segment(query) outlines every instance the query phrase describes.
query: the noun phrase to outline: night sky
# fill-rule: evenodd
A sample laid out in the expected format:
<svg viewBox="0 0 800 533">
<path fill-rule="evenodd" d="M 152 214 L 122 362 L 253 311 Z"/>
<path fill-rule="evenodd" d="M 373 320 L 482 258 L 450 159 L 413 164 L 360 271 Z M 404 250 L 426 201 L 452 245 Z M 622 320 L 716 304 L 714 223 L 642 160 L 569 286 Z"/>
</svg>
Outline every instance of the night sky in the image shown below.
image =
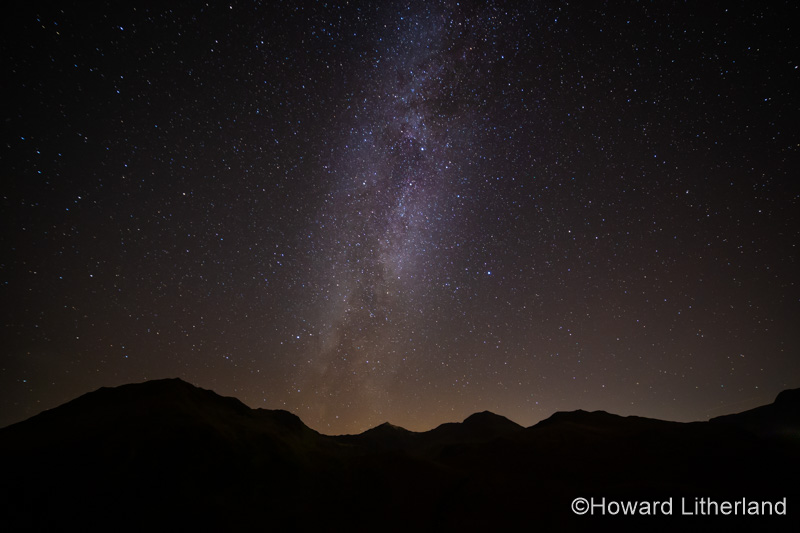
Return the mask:
<svg viewBox="0 0 800 533">
<path fill-rule="evenodd" d="M 16 422 L 96 388 L 173 376 L 262 408 L 290 410 L 323 434 L 359 432 L 386 421 L 417 431 L 488 409 L 528 426 L 559 410 L 586 409 L 683 421 L 701 420 L 771 402 L 780 390 L 800 386 L 799 183 L 799 49 L 789 21 L 798 15 L 797 3 L 721 2 L 292 2 L 136 7 L 119 2 L 99 9 L 78 2 L 47 9 L 24 3 L 3 21 L 4 149 L 2 159 L 0 426 Z"/>
</svg>

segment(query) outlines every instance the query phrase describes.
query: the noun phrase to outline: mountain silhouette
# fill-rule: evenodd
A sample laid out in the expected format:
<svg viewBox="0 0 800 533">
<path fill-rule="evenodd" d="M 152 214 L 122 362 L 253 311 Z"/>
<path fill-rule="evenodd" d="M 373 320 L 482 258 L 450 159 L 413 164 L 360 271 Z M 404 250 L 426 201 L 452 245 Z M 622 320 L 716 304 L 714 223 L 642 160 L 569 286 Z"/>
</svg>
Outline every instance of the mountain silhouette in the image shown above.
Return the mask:
<svg viewBox="0 0 800 533">
<path fill-rule="evenodd" d="M 387 422 L 358 435 L 348 435 L 337 438 L 342 441 L 375 451 L 401 450 L 415 455 L 440 453 L 446 446 L 484 443 L 500 437 L 510 435 L 524 428 L 502 416 L 485 411 L 470 416 L 461 423 L 445 423 L 427 432 L 412 432 Z"/>
<path fill-rule="evenodd" d="M 361 531 L 553 529 L 571 531 L 611 527 L 623 530 L 713 527 L 740 530 L 794 530 L 798 516 L 686 517 L 576 516 L 569 507 L 575 497 L 626 499 L 704 498 L 775 500 L 786 498 L 791 510 L 797 506 L 800 442 L 800 389 L 782 392 L 773 404 L 704 422 L 682 423 L 588 411 L 559 412 L 527 429 L 493 412 L 475 413 L 460 423 L 447 423 L 425 432 L 414 432 L 386 423 L 357 435 L 325 436 L 307 427 L 298 417 L 286 411 L 251 409 L 237 399 L 221 396 L 174 378 L 98 390 L 0 431 L 1 513 L 4 530 L 102 529 L 305 530 L 312 528 Z"/>
<path fill-rule="evenodd" d="M 711 419 L 710 423 L 736 427 L 744 429 L 763 436 L 770 436 L 783 435 L 789 437 L 800 438 L 800 389 L 782 391 L 777 397 L 773 404 L 758 407 L 741 413 L 721 416 Z"/>
</svg>

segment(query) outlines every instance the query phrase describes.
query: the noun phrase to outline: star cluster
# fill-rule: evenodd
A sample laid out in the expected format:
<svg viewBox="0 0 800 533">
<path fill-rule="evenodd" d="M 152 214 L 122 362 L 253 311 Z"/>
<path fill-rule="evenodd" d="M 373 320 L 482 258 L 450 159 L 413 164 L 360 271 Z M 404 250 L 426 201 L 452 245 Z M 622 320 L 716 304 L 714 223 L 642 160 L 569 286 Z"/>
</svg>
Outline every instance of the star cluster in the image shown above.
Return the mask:
<svg viewBox="0 0 800 533">
<path fill-rule="evenodd" d="M 800 380 L 797 267 L 798 223 L 798 50 L 789 25 L 795 4 L 627 2 L 590 3 L 413 2 L 244 2 L 141 7 L 28 6 L 4 22 L 5 104 L 2 259 L 3 337 L 0 365 L 0 425 L 10 424 L 97 387 L 175 375 L 258 407 L 288 409 L 323 433 L 358 432 L 387 420 L 417 431 L 488 408 L 528 426 L 557 410 L 584 408 L 678 420 L 698 420 L 763 404 Z"/>
</svg>

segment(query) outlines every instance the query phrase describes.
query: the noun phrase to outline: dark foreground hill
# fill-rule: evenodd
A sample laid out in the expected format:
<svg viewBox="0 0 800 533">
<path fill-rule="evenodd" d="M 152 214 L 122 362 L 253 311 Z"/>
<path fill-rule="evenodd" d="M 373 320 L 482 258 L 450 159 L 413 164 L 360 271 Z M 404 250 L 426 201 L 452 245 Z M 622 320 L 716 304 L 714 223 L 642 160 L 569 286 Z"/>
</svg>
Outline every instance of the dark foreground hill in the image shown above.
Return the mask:
<svg viewBox="0 0 800 533">
<path fill-rule="evenodd" d="M 781 393 L 774 404 L 704 422 L 687 424 L 593 412 L 558 413 L 528 429 L 492 412 L 474 414 L 461 423 L 445 424 L 422 434 L 385 424 L 358 435 L 332 437 L 318 434 L 289 412 L 250 409 L 242 403 L 173 379 L 99 390 L 0 431 L 1 530 L 259 530 L 402 531 L 607 530 L 674 530 L 679 528 L 739 531 L 796 530 L 800 523 L 800 389 Z M 627 515 L 617 507 L 619 502 L 660 502 L 649 510 L 658 516 Z M 724 514 L 724 502 L 742 502 L 740 510 L 755 502 L 761 515 Z M 588 515 L 575 515 L 570 505 L 580 496 L 596 504 Z"/>
</svg>

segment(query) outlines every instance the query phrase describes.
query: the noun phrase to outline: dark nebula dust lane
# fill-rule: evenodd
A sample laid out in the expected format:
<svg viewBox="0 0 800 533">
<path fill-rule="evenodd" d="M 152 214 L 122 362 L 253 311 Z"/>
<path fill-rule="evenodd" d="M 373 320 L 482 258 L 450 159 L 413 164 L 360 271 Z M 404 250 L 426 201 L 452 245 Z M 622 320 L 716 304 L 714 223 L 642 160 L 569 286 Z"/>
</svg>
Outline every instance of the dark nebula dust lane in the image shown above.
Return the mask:
<svg viewBox="0 0 800 533">
<path fill-rule="evenodd" d="M 283 3 L 129 7 L 109 4 L 96 9 L 27 6 L 3 24 L 6 83 L 2 255 L 3 339 L 0 354 L 0 425 L 10 424 L 98 387 L 175 376 L 259 407 L 289 409 L 322 433 L 358 432 L 386 421 L 419 431 L 487 409 L 528 426 L 558 410 L 585 409 L 677 420 L 701 420 L 767 403 L 800 380 L 797 268 L 798 224 L 798 48 L 788 22 L 798 13 L 794 4 L 749 5 L 616 2 L 609 4 L 413 2 Z"/>
</svg>

